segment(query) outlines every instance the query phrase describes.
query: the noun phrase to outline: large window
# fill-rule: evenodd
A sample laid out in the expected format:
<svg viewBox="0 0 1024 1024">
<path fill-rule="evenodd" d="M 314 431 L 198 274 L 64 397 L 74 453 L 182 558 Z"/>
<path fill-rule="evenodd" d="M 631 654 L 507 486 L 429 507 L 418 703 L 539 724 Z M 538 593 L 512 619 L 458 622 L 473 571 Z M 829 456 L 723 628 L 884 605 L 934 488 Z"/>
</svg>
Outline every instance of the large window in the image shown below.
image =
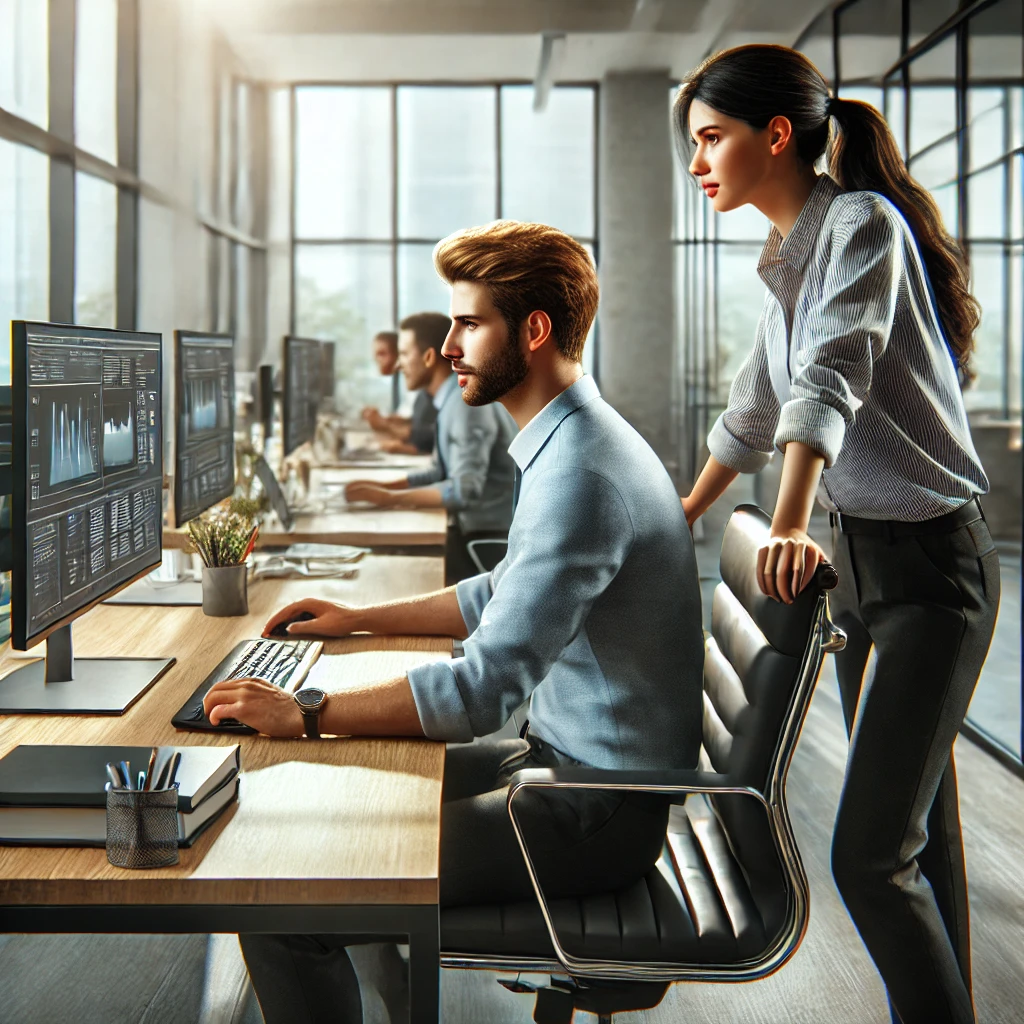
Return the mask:
<svg viewBox="0 0 1024 1024">
<path fill-rule="evenodd" d="M 112 184 L 79 171 L 76 182 L 75 217 L 75 283 L 74 316 L 76 322 L 86 326 L 115 327 L 116 313 L 117 188 Z"/>
<path fill-rule="evenodd" d="M 77 0 L 75 23 L 75 141 L 78 146 L 113 164 L 117 164 L 117 68 L 118 0 Z"/>
<path fill-rule="evenodd" d="M 0 139 L 0 384 L 8 384 L 10 375 L 9 321 L 13 319 L 47 319 L 49 307 L 49 263 L 48 158 L 37 151 Z"/>
<path fill-rule="evenodd" d="M 46 127 L 48 120 L 48 3 L 41 0 L 0 0 L 0 107 L 39 126 Z"/>
<path fill-rule="evenodd" d="M 376 375 L 368 347 L 375 331 L 392 327 L 405 315 L 426 310 L 448 311 L 449 293 L 432 268 L 431 251 L 438 240 L 453 231 L 503 217 L 549 223 L 573 235 L 596 253 L 595 88 L 563 86 L 553 89 L 544 112 L 532 111 L 532 88 L 524 86 L 313 86 L 294 89 L 295 140 L 294 251 L 294 329 L 297 334 L 337 341 L 338 398 L 352 407 L 370 400 L 385 404 L 389 386 Z M 593 363 L 594 339 L 587 346 L 588 369 Z"/>
</svg>

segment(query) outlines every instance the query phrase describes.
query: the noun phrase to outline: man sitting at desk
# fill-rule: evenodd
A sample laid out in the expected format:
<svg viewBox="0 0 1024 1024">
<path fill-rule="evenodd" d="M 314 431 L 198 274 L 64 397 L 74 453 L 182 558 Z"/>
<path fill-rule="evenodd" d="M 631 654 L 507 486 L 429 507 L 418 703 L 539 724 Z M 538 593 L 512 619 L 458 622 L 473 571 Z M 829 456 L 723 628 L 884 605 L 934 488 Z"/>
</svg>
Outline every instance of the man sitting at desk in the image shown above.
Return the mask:
<svg viewBox="0 0 1024 1024">
<path fill-rule="evenodd" d="M 430 595 L 380 606 L 350 608 L 311 598 L 286 607 L 267 623 L 267 632 L 287 621 L 290 636 L 341 636 L 356 632 L 464 637 L 464 656 L 415 668 L 403 677 L 327 695 L 319 713 L 319 731 L 329 735 L 424 736 L 448 742 L 441 817 L 440 896 L 441 907 L 535 898 L 505 806 L 508 779 L 517 769 L 582 764 L 608 769 L 684 769 L 696 766 L 701 736 L 703 644 L 700 595 L 692 542 L 675 487 L 652 449 L 600 396 L 594 380 L 582 372 L 581 353 L 598 304 L 598 282 L 590 257 L 578 242 L 545 225 L 499 222 L 453 235 L 437 245 L 434 264 L 452 287 L 453 326 L 444 346 L 467 404 L 502 403 L 521 428 L 510 449 L 517 466 L 517 503 L 506 557 L 493 572 Z M 668 808 L 661 796 L 593 791 L 530 791 L 517 806 L 541 883 L 549 896 L 574 896 L 626 887 L 656 862 L 665 836 Z M 268 1024 L 286 1021 L 360 1020 L 358 983 L 344 948 L 344 936 L 241 936 L 243 950 Z M 204 700 L 212 723 L 231 716 L 272 736 L 302 736 L 304 718 L 294 697 L 261 680 L 218 682 Z M 521 740 L 470 740 L 495 732 L 526 697 L 531 697 L 530 722 Z M 303 611 L 315 618 L 294 622 Z"/>
<path fill-rule="evenodd" d="M 424 390 L 417 391 L 411 405 L 411 412 L 405 412 L 401 398 L 401 374 L 398 351 L 399 335 L 393 331 L 379 331 L 373 339 L 373 356 L 381 374 L 392 378 L 391 415 L 385 416 L 375 407 L 365 407 L 360 414 L 373 430 L 384 435 L 380 448 L 385 452 L 407 454 L 430 454 L 434 449 L 436 410 L 430 395 Z"/>
<path fill-rule="evenodd" d="M 466 548 L 475 539 L 506 539 L 512 516 L 512 500 L 515 466 L 507 450 L 517 428 L 511 417 L 499 405 L 462 402 L 452 365 L 441 353 L 452 321 L 444 314 L 425 312 L 404 318 L 399 337 L 399 360 L 408 388 L 429 395 L 437 411 L 434 466 L 388 483 L 355 480 L 346 487 L 345 496 L 352 501 L 368 501 L 380 505 L 417 508 L 444 507 L 450 511 L 445 554 L 446 584 L 452 585 L 478 572 Z"/>
</svg>

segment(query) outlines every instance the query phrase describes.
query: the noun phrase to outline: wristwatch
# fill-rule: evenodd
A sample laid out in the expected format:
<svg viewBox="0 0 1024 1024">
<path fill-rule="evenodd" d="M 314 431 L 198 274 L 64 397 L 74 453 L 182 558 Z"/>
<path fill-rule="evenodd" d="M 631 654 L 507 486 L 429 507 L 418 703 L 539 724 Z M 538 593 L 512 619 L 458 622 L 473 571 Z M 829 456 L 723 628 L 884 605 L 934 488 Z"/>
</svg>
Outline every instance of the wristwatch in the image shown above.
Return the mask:
<svg viewBox="0 0 1024 1024">
<path fill-rule="evenodd" d="M 320 738 L 319 721 L 320 714 L 328 701 L 328 694 L 318 688 L 308 687 L 295 692 L 293 696 L 299 708 L 303 718 L 306 736 L 312 738 Z"/>
</svg>

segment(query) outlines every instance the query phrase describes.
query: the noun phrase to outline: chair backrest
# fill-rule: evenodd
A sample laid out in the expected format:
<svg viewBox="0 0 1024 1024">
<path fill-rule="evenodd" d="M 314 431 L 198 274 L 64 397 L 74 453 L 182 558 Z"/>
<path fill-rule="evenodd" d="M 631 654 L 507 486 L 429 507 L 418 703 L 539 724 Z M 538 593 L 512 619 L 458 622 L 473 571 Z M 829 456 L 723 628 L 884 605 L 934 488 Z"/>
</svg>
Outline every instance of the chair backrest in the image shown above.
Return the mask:
<svg viewBox="0 0 1024 1024">
<path fill-rule="evenodd" d="M 835 584 L 835 570 L 830 566 L 820 568 L 811 583 L 790 606 L 763 596 L 757 582 L 757 551 L 769 540 L 771 519 L 757 506 L 739 505 L 728 524 L 723 541 L 720 567 L 722 581 L 714 592 L 711 635 L 706 642 L 701 766 L 726 775 L 737 784 L 755 787 L 770 797 L 773 775 L 777 783 L 787 767 L 782 742 L 787 726 L 800 726 L 811 693 L 797 694 L 807 657 L 816 676 L 822 655 L 815 645 L 820 593 Z M 749 797 L 720 796 L 711 801 L 763 914 L 768 935 L 781 925 L 785 910 L 783 874 L 778 858 L 765 855 L 776 847 L 765 811 Z"/>
</svg>

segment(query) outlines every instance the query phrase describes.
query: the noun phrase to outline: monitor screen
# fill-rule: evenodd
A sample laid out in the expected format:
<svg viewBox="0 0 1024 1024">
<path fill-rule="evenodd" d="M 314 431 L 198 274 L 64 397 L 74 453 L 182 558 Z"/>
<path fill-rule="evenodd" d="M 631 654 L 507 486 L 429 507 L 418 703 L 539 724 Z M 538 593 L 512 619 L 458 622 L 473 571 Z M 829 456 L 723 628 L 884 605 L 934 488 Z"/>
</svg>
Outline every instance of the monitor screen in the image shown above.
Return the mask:
<svg viewBox="0 0 1024 1024">
<path fill-rule="evenodd" d="M 161 563 L 162 462 L 161 433 L 161 335 L 17 321 L 12 324 L 12 450 L 13 492 L 12 524 L 15 558 L 12 575 L 13 646 L 23 650 Z"/>
<path fill-rule="evenodd" d="M 232 495 L 235 484 L 234 453 L 234 403 L 235 397 L 234 340 L 231 336 L 175 331 L 176 383 L 175 394 L 176 448 L 174 488 L 176 526 L 181 526 L 218 502 Z"/>
<path fill-rule="evenodd" d="M 320 341 L 290 337 L 285 337 L 284 358 L 283 453 L 287 456 L 301 445 L 313 439 L 321 396 L 322 353 Z"/>
<path fill-rule="evenodd" d="M 321 343 L 322 370 L 321 375 L 321 393 L 322 403 L 327 407 L 332 406 L 336 387 L 336 349 L 335 342 L 328 341 Z M 329 407 L 327 411 L 334 411 Z"/>
</svg>

